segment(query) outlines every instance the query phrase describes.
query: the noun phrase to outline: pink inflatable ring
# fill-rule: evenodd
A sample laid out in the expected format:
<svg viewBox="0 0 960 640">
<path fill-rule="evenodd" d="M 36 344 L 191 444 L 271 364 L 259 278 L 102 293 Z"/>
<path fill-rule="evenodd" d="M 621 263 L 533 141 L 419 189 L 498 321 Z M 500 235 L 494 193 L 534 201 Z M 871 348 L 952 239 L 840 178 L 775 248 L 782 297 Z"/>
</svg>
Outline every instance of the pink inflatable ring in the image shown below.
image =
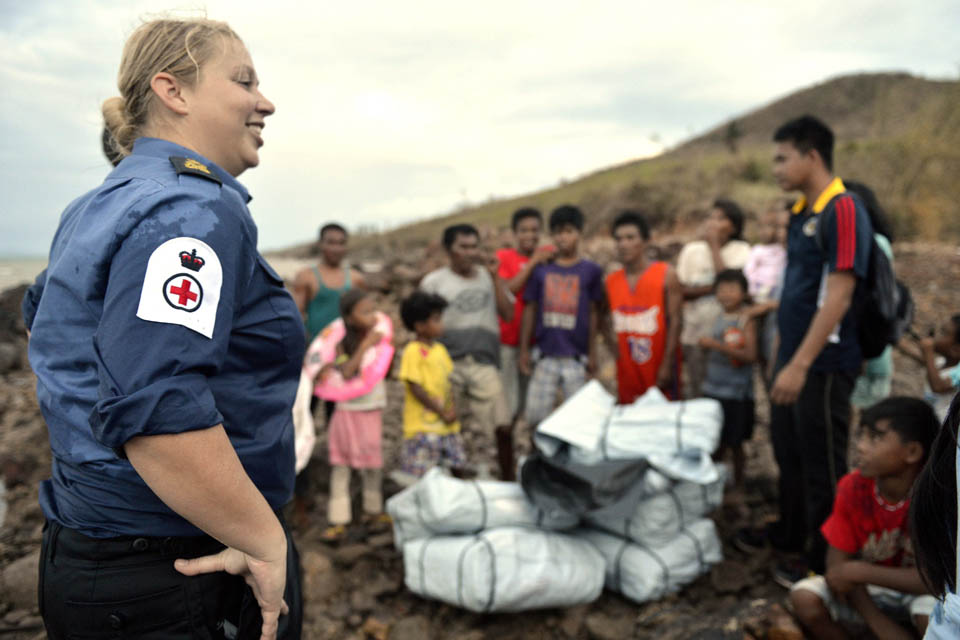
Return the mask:
<svg viewBox="0 0 960 640">
<path fill-rule="evenodd" d="M 367 350 L 363 355 L 359 375 L 346 380 L 336 369 L 331 370 L 321 381 L 315 382 L 314 395 L 325 400 L 340 402 L 353 399 L 370 392 L 378 382 L 384 379 L 388 371 L 394 354 L 392 322 L 386 314 L 377 311 L 377 321 L 373 329 L 382 333 L 382 338 L 375 347 Z M 337 356 L 337 346 L 347 333 L 342 318 L 338 318 L 325 328 L 313 341 L 308 348 L 303 368 L 304 372 L 311 380 L 315 379 L 324 365 L 333 363 Z"/>
</svg>

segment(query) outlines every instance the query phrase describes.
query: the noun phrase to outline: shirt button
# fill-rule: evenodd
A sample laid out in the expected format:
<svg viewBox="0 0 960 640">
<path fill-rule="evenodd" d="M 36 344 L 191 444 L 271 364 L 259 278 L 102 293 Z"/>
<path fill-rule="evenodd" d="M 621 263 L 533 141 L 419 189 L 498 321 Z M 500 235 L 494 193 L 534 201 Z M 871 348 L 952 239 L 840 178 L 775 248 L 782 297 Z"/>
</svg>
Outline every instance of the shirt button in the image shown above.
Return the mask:
<svg viewBox="0 0 960 640">
<path fill-rule="evenodd" d="M 138 538 L 134 540 L 132 545 L 134 550 L 139 551 L 146 551 L 149 546 L 149 542 L 144 538 Z"/>
<path fill-rule="evenodd" d="M 123 627 L 123 618 L 119 614 L 113 613 L 108 616 L 108 621 L 112 629 L 118 630 Z"/>
</svg>

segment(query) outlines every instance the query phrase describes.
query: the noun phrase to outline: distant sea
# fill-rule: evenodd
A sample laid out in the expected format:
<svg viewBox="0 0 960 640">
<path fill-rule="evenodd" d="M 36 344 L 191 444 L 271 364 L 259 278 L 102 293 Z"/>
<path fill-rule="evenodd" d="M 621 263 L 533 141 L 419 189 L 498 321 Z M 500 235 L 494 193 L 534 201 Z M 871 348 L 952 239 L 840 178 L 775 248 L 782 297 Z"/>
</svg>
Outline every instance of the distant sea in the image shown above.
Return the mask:
<svg viewBox="0 0 960 640">
<path fill-rule="evenodd" d="M 23 283 L 32 283 L 38 273 L 46 267 L 47 262 L 46 258 L 0 258 L 0 291 L 4 290 Z"/>
</svg>

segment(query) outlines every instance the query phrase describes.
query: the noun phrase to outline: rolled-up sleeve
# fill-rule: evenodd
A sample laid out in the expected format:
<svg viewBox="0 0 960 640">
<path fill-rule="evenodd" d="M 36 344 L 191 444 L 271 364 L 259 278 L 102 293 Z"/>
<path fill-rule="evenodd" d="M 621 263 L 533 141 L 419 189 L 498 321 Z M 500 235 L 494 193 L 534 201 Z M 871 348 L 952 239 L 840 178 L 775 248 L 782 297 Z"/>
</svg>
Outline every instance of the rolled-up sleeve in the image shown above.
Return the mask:
<svg viewBox="0 0 960 640">
<path fill-rule="evenodd" d="M 255 254 L 240 228 L 222 208 L 187 201 L 175 207 L 157 207 L 157 214 L 149 216 L 123 240 L 112 259 L 100 324 L 94 338 L 99 384 L 98 400 L 88 419 L 95 439 L 121 454 L 124 444 L 132 438 L 143 435 L 171 434 L 208 428 L 224 421 L 207 380 L 218 373 L 225 360 L 240 294 L 251 277 Z M 182 245 L 187 254 L 198 245 L 207 270 L 219 266 L 223 277 L 218 292 L 213 291 L 212 281 L 163 254 L 160 269 L 170 270 L 158 274 L 154 254 L 175 239 L 176 251 Z M 188 309 L 198 299 L 166 293 L 174 285 L 180 293 L 187 286 L 185 277 L 205 286 L 194 309 Z M 201 311 L 214 317 L 211 338 L 191 324 Z M 142 313 L 145 302 L 161 310 L 154 315 Z"/>
</svg>

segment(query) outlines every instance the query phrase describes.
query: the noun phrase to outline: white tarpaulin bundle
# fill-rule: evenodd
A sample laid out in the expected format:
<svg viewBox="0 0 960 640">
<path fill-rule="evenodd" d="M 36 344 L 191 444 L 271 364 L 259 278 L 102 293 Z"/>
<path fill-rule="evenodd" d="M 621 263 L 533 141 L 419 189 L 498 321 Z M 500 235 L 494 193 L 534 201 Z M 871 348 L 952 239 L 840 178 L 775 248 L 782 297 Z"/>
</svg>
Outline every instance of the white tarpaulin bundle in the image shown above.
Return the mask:
<svg viewBox="0 0 960 640">
<path fill-rule="evenodd" d="M 538 426 L 535 438 L 537 446 L 547 457 L 556 454 L 562 443 L 570 444 L 570 460 L 580 464 L 589 464 L 605 460 L 644 459 L 661 472 L 675 479 L 708 484 L 717 479 L 717 472 L 709 456 L 717 448 L 722 424 L 722 408 L 716 400 L 703 398 L 685 401 L 669 401 L 655 386 L 630 405 L 615 405 L 613 397 L 595 379 L 580 389 Z"/>
<path fill-rule="evenodd" d="M 469 534 L 504 526 L 526 526 L 553 530 L 574 528 L 578 523 L 577 517 L 555 510 L 548 513 L 531 504 L 518 483 L 495 481 L 465 481 L 448 476 L 438 467 L 429 471 L 416 483 L 390 498 L 386 504 L 386 509 L 393 521 L 395 543 L 399 549 L 408 541 L 440 534 Z"/>
<path fill-rule="evenodd" d="M 647 472 L 645 484 L 652 495 L 642 500 L 631 518 L 609 518 L 587 517 L 584 522 L 592 528 L 604 530 L 643 545 L 660 546 L 670 542 L 687 526 L 720 506 L 723 500 L 724 474 L 714 482 L 707 484 L 699 484 L 688 482 L 673 482 L 652 470 Z"/>
<path fill-rule="evenodd" d="M 440 536 L 409 541 L 403 547 L 406 586 L 414 593 L 476 612 L 511 611 L 570 606 L 592 602 L 599 596 L 604 586 L 606 562 L 600 552 L 588 541 L 563 534 L 522 527 L 503 527 L 468 536 Z"/>
<path fill-rule="evenodd" d="M 641 545 L 594 529 L 579 529 L 573 534 L 590 542 L 602 553 L 606 561 L 606 587 L 638 603 L 659 599 L 687 584 L 709 571 L 710 567 L 722 560 L 722 550 L 713 521 L 704 518 L 696 521 L 680 531 L 671 542 L 661 546 L 651 546 Z"/>
<path fill-rule="evenodd" d="M 714 482 L 718 472 L 710 457 L 718 446 L 723 419 L 722 408 L 718 401 L 704 398 L 673 402 L 669 401 L 655 386 L 631 404 L 617 406 L 613 411 L 600 445 L 604 458 L 617 459 L 641 457 L 647 459 L 654 468 L 675 479 L 703 483 Z"/>
</svg>

